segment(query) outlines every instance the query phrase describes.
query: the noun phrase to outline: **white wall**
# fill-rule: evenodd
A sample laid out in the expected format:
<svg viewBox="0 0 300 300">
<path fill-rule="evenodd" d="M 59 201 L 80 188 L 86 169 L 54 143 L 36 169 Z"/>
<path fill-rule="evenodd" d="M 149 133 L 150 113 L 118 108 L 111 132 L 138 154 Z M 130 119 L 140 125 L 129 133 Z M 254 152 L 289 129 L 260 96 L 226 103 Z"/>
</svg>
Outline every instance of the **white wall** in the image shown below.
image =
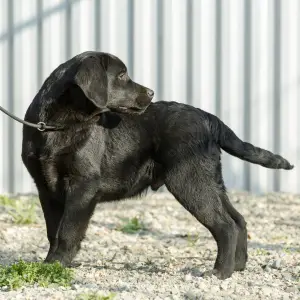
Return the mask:
<svg viewBox="0 0 300 300">
<path fill-rule="evenodd" d="M 121 58 L 127 65 L 134 80 L 152 88 L 156 91 L 156 99 L 171 100 L 192 104 L 217 115 L 241 137 L 261 147 L 280 153 L 297 166 L 293 171 L 276 171 L 249 164 L 224 154 L 224 177 L 229 189 L 249 189 L 255 192 L 266 192 L 276 190 L 299 193 L 300 168 L 296 165 L 300 162 L 300 65 L 300 1 L 294 0 L 106 0 L 0 0 L 0 104 L 22 118 L 27 108 L 43 81 L 57 65 L 74 55 L 86 50 L 96 50 L 110 52 Z M 31 179 L 21 161 L 22 125 L 0 114 L 0 192 L 29 192 L 35 189 Z"/>
</svg>

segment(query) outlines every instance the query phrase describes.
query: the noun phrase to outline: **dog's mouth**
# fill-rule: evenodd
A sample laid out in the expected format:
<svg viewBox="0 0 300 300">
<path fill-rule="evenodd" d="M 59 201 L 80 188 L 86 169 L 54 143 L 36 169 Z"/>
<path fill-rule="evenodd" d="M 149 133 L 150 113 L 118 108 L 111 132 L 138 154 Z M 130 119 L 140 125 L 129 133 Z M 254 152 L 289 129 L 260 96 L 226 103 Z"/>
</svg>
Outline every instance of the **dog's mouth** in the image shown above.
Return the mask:
<svg viewBox="0 0 300 300">
<path fill-rule="evenodd" d="M 140 114 L 144 112 L 146 108 L 131 107 L 119 106 L 120 107 L 111 108 L 112 111 L 123 113 L 136 114 Z"/>
</svg>

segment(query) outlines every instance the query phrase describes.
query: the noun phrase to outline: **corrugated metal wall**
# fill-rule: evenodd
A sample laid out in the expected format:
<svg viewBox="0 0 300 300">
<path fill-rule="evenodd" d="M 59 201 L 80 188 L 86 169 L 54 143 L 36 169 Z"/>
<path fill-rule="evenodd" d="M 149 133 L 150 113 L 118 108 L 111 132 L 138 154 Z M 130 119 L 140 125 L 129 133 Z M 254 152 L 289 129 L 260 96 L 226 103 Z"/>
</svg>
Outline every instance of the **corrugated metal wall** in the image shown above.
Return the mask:
<svg viewBox="0 0 300 300">
<path fill-rule="evenodd" d="M 80 0 L 0 0 L 0 104 L 22 118 L 28 106 L 43 81 L 57 65 L 79 52 L 94 49 L 114 53 L 128 65 L 131 77 L 156 91 L 156 99 L 171 100 L 189 103 L 220 116 L 240 137 L 257 145 L 282 154 L 292 161 L 296 166 L 295 170 L 289 172 L 268 170 L 261 167 L 248 164 L 224 154 L 224 177 L 229 188 L 250 190 L 260 192 L 278 190 L 290 192 L 299 192 L 300 132 L 300 57 L 300 1 L 295 0 Z M 29 192 L 36 189 L 21 162 L 21 125 L 0 114 L 0 192 Z"/>
</svg>

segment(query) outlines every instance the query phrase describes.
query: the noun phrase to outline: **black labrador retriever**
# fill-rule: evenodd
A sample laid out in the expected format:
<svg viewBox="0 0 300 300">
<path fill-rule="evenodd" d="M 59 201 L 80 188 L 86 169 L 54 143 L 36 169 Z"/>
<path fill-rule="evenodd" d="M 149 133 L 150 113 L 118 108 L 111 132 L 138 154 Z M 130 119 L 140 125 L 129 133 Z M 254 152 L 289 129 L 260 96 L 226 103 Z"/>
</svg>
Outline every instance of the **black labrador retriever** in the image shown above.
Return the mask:
<svg viewBox="0 0 300 300">
<path fill-rule="evenodd" d="M 163 102 L 150 103 L 153 96 L 153 91 L 134 82 L 129 78 L 125 65 L 116 57 L 106 53 L 94 52 L 84 52 L 59 66 L 46 80 L 26 112 L 25 120 L 32 122 L 42 121 L 58 127 L 58 130 L 40 132 L 35 129 L 25 126 L 23 132 L 22 161 L 36 183 L 45 218 L 50 249 L 44 262 L 60 261 L 63 265 L 69 265 L 79 249 L 97 202 L 113 201 L 132 197 L 151 187 L 155 190 L 164 184 L 180 203 L 186 209 L 211 232 L 218 246 L 218 253 L 212 273 L 221 279 L 229 278 L 234 271 L 244 270 L 247 259 L 247 237 L 246 222 L 242 216 L 231 204 L 227 196 L 221 172 L 221 149 L 239 158 L 268 168 L 289 170 L 294 167 L 284 158 L 240 140 L 231 129 L 215 116 L 194 107 L 174 102 Z"/>
</svg>

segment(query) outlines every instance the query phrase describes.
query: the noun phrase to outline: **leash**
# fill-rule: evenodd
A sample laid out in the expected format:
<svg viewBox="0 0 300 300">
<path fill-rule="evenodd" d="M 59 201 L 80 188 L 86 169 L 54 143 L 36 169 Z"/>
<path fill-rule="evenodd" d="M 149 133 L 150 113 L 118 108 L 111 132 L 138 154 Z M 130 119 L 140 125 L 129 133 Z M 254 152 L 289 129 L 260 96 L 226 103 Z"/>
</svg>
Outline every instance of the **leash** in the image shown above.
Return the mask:
<svg viewBox="0 0 300 300">
<path fill-rule="evenodd" d="M 13 119 L 27 126 L 35 128 L 40 131 L 43 132 L 46 130 L 61 130 L 65 128 L 67 127 L 58 127 L 46 125 L 46 123 L 44 122 L 38 122 L 37 124 L 26 121 L 19 118 L 9 112 L 2 107 L 0 105 L 0 110 Z M 109 111 L 109 109 L 106 109 L 106 108 L 99 111 L 99 110 L 92 114 L 90 118 L 88 119 L 90 120 L 94 117 L 101 112 Z"/>
<path fill-rule="evenodd" d="M 39 131 L 52 130 L 58 129 L 57 127 L 51 126 L 46 125 L 44 122 L 40 122 L 36 124 L 34 123 L 28 122 L 17 117 L 12 114 L 6 110 L 2 107 L 0 105 L 0 110 L 13 119 L 21 123 L 30 127 L 32 127 L 38 129 Z"/>
</svg>

